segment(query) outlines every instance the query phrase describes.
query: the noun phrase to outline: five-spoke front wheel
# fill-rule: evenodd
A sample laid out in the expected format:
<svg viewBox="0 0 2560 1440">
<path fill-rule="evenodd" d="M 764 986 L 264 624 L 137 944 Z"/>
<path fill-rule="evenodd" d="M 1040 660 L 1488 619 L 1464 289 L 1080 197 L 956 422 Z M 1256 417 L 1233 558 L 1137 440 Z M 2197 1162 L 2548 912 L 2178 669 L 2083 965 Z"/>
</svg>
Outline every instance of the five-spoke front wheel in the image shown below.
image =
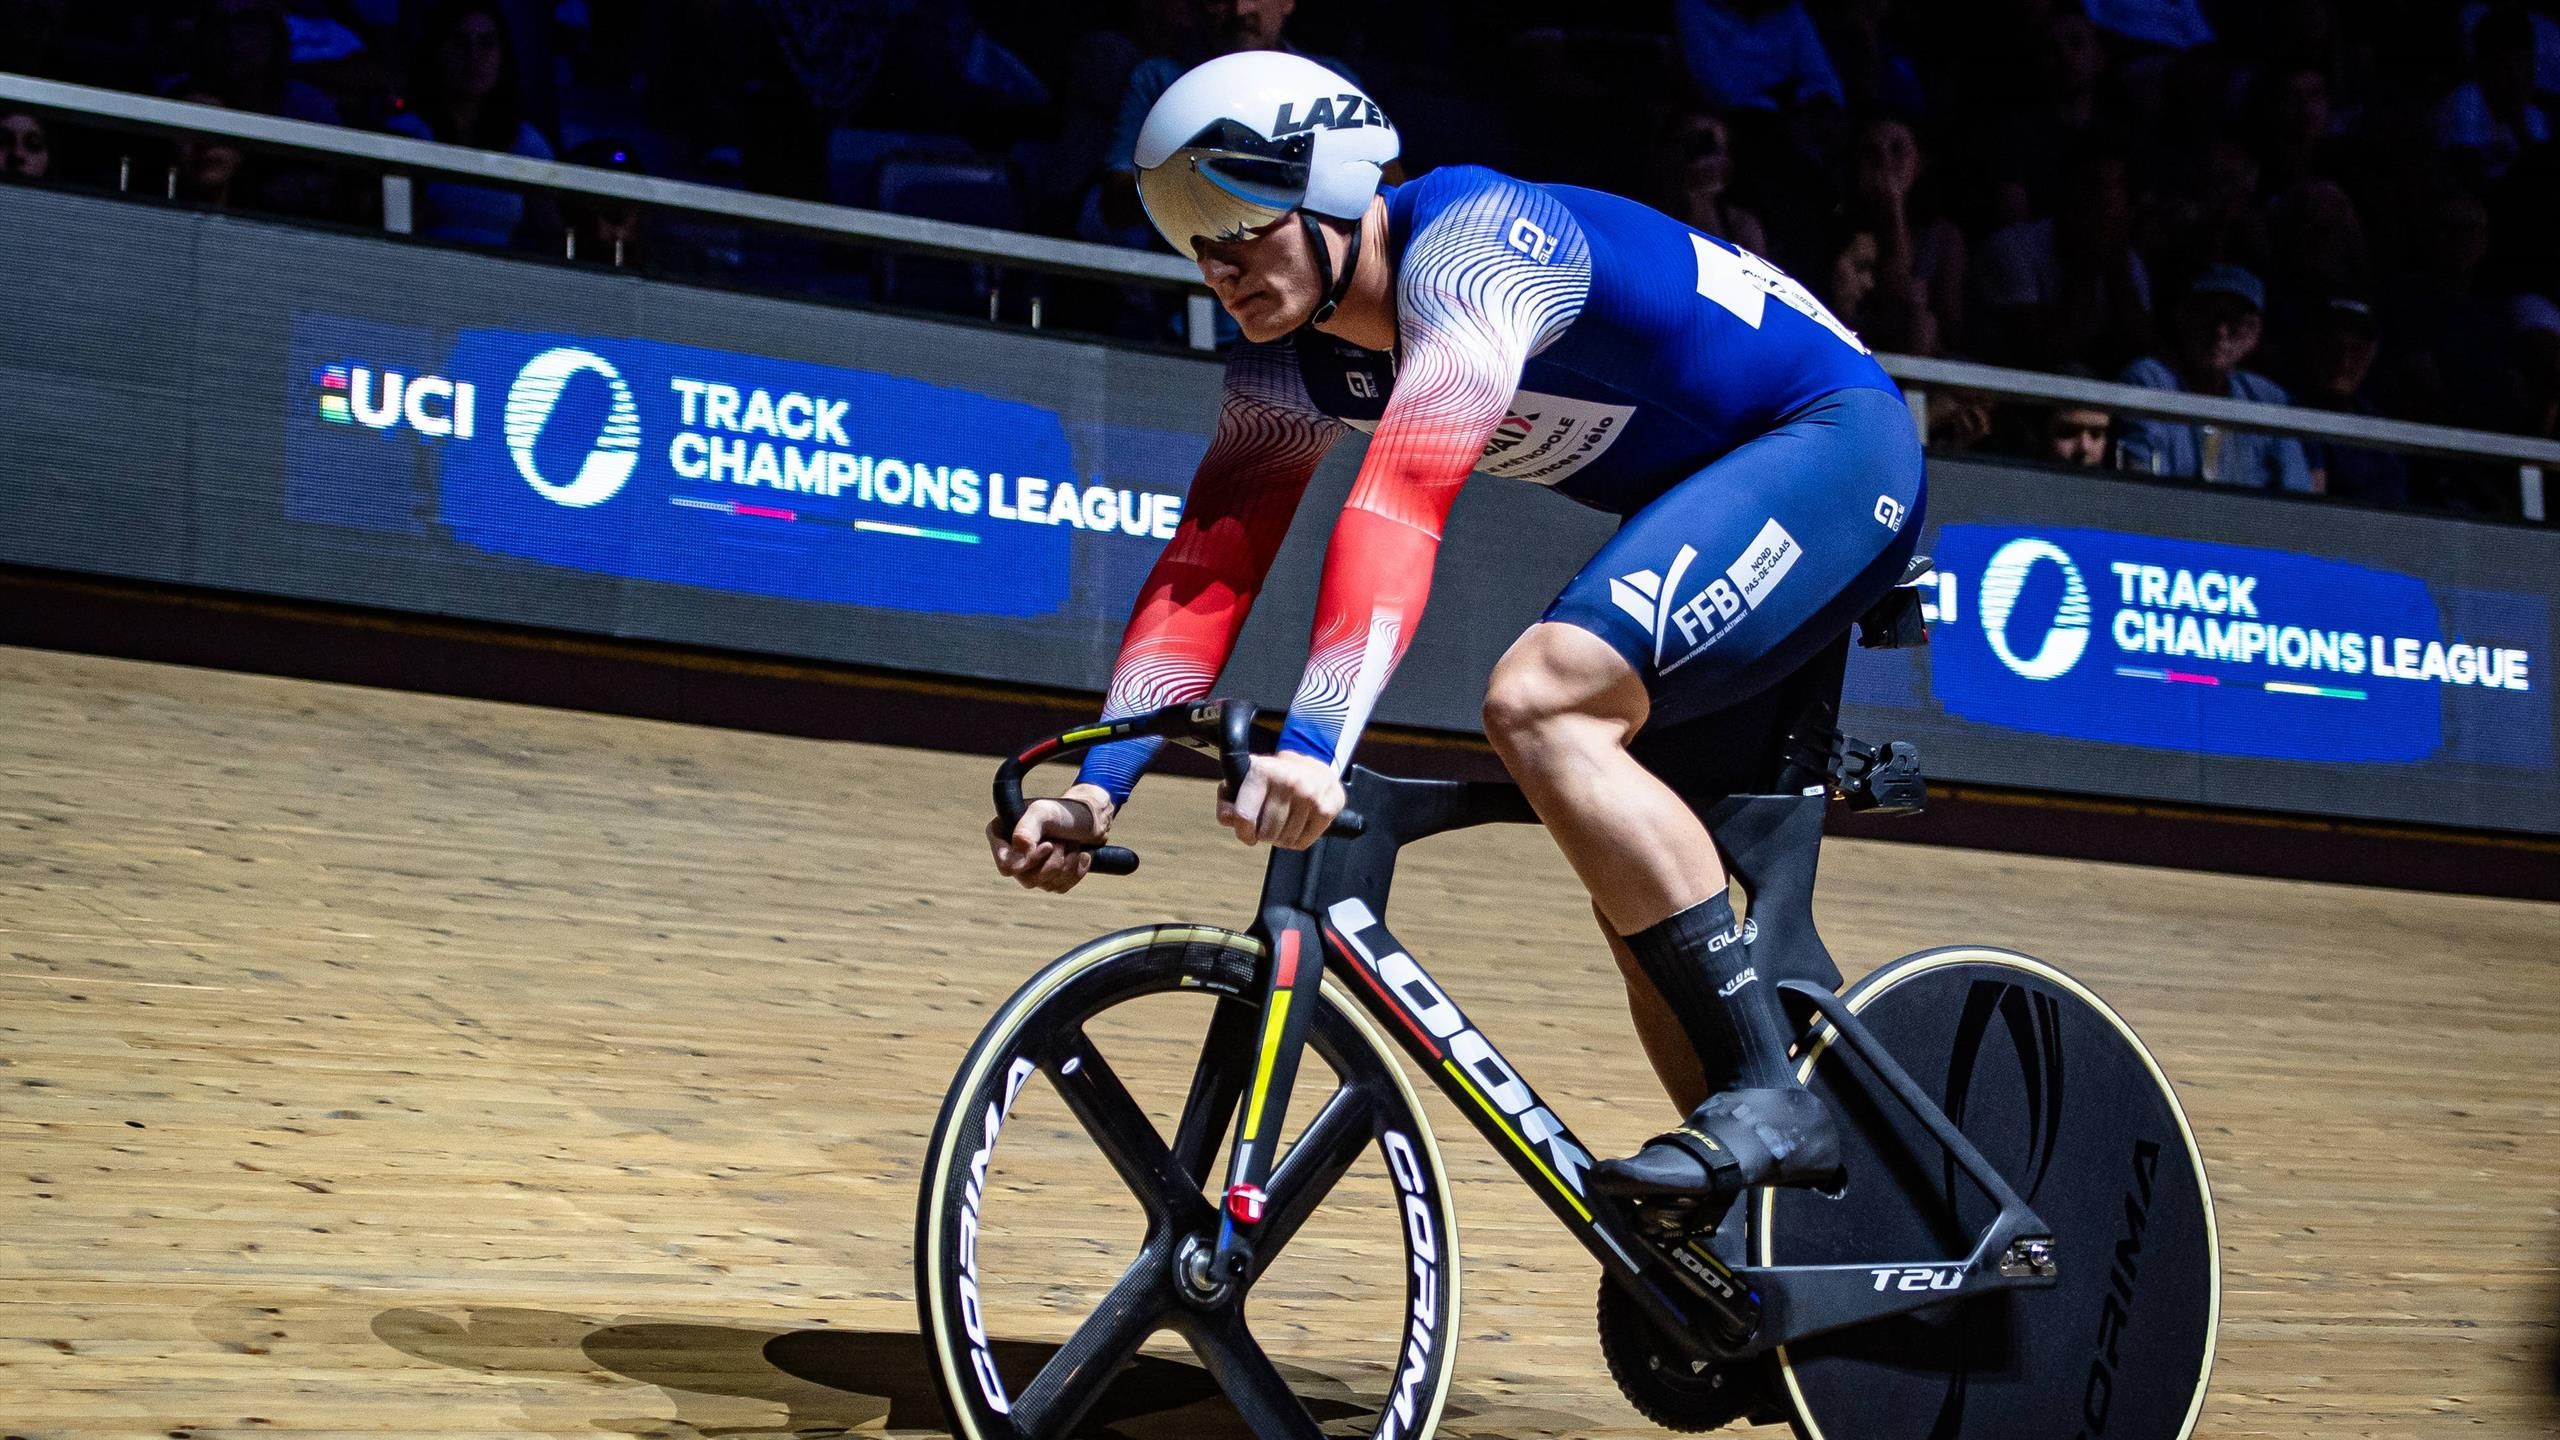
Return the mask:
<svg viewBox="0 0 2560 1440">
<path fill-rule="evenodd" d="M 1243 934 L 1197 927 L 1158 927 L 1111 936 L 1049 965 L 1000 1008 L 961 1067 L 927 1151 L 917 1242 L 919 1309 L 936 1379 L 956 1434 L 966 1440 L 1045 1439 L 1196 1399 L 1202 1373 L 1139 1352 L 1157 1332 L 1178 1334 L 1253 1436 L 1307 1438 L 1356 1415 L 1379 1440 L 1432 1434 L 1452 1375 L 1458 1301 L 1457 1248 L 1446 1178 L 1415 1098 L 1383 1037 L 1328 985 L 1291 1112 L 1294 1134 L 1273 1173 L 1250 1273 L 1234 1280 L 1203 1263 L 1220 1225 L 1209 1193 L 1223 1177 L 1235 1108 L 1256 1061 L 1261 946 Z M 1293 1337 L 1283 1351 L 1310 1363 L 1292 1382 L 1248 1321 L 1250 1312 Z M 1113 1377 L 1137 1364 L 1168 1368 L 1145 1387 L 1112 1388 Z M 1379 1259 L 1402 1244 L 1401 1282 Z"/>
</svg>

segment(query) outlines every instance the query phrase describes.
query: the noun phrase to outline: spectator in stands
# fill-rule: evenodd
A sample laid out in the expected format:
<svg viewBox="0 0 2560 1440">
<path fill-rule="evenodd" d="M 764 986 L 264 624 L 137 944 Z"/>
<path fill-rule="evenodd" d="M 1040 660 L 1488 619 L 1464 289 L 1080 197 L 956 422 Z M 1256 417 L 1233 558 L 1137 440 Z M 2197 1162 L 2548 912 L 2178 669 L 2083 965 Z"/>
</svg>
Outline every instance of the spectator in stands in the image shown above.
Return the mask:
<svg viewBox="0 0 2560 1440">
<path fill-rule="evenodd" d="M 44 124 L 38 117 L 23 111 L 0 111 L 0 178 L 29 182 L 44 181 L 50 172 L 52 153 L 50 139 Z"/>
<path fill-rule="evenodd" d="M 2151 273 L 2132 240 L 2132 201 L 2124 156 L 2110 148 L 2096 144 L 2073 159 L 2057 216 L 2003 227 L 1988 240 L 1981 265 L 1982 347 L 1990 357 L 2011 364 L 2050 366 L 2074 359 L 2115 368 L 2153 348 L 2155 337 Z"/>
<path fill-rule="evenodd" d="M 2376 416 L 2382 412 L 2369 395 L 2369 381 L 2380 354 L 2380 329 L 2372 306 L 2355 293 L 2329 294 L 2302 326 L 2294 375 L 2293 402 L 2302 407 L 2342 414 Z M 2332 496 L 2378 506 L 2405 508 L 2409 498 L 2408 464 L 2395 453 L 2306 439 L 2302 444 L 2320 490 Z"/>
<path fill-rule="evenodd" d="M 2241 367 L 2261 341 L 2266 296 L 2260 278 L 2241 267 L 2224 265 L 2211 267 L 2195 280 L 2176 310 L 2170 354 L 2139 359 L 2119 378 L 2129 384 L 2280 405 L 2290 403 L 2285 390 L 2267 377 Z M 2159 420 L 2137 420 L 2128 425 L 2119 442 L 2128 469 L 2162 475 L 2199 478 L 2215 484 L 2309 492 L 2317 487 L 2298 440 Z"/>
<path fill-rule="evenodd" d="M 2343 111 L 2362 90 L 2361 47 L 2349 43 L 2332 0 L 2263 0 L 2257 4 L 2238 8 L 2224 7 L 2224 18 L 2233 28 L 2251 31 L 2246 35 L 2225 35 L 2224 41 L 2253 58 L 2241 67 L 2248 91 L 2262 102 L 2281 99 L 2292 92 L 2288 76 L 2305 68 L 2323 76 L 2322 96 Z"/>
<path fill-rule="evenodd" d="M 2169 50 L 2183 51 L 2212 43 L 2217 37 L 2196 0 L 2086 0 L 2087 15 L 2098 27 L 2128 40 Z"/>
<path fill-rule="evenodd" d="M 67 7 L 66 0 L 0 0 L 0 38 L 5 38 L 5 45 L 0 45 L 0 67 L 45 78 L 69 78 L 62 73 L 61 43 Z"/>
<path fill-rule="evenodd" d="M 1690 110 L 1676 116 L 1667 130 L 1673 148 L 1665 210 L 1696 229 L 1723 238 L 1752 253 L 1766 255 L 1768 242 L 1759 218 L 1751 211 L 1731 203 L 1726 197 L 1734 169 L 1730 131 L 1721 117 L 1710 111 Z"/>
<path fill-rule="evenodd" d="M 170 173 L 172 198 L 212 208 L 231 208 L 235 202 L 235 189 L 247 189 L 240 182 L 244 156 L 237 147 L 218 137 L 188 135 L 178 142 Z M 207 92 L 187 92 L 175 97 L 183 101 L 220 107 L 224 103 L 221 97 Z"/>
<path fill-rule="evenodd" d="M 1709 105 L 1722 110 L 1776 110 L 1816 102 L 1842 106 L 1846 95 L 1820 35 L 1799 0 L 1675 0 L 1674 17 L 1676 39 L 1694 86 Z"/>
<path fill-rule="evenodd" d="M 2262 176 L 2269 189 L 2281 192 L 2308 177 L 2334 177 L 2344 169 L 2341 132 L 2333 105 L 2327 75 L 2321 68 L 2306 63 L 2270 71 L 2262 80 L 2258 106 L 2261 112 L 2258 154 Z"/>
<path fill-rule="evenodd" d="M 1889 275 L 1884 268 L 1885 245 L 1873 226 L 1850 214 L 1836 223 L 1817 273 L 1819 296 L 1837 318 L 1876 351 L 1932 357 L 1942 352 L 1925 285 L 1905 275 Z M 1970 450 L 1991 431 L 1993 405 L 1982 396 L 1942 389 L 1930 394 L 1925 441 L 1933 449 Z"/>
<path fill-rule="evenodd" d="M 2314 178 L 2301 181 L 2277 201 L 2271 216 L 2279 291 L 2276 313 L 2283 323 L 2306 318 L 2332 295 L 2364 292 L 2370 282 L 2366 242 L 2359 212 L 2344 189 L 2332 181 Z"/>
<path fill-rule="evenodd" d="M 501 8 L 492 0 L 439 0 L 422 27 L 413 63 L 406 110 L 390 119 L 388 130 L 418 138 L 548 160 L 554 153 L 544 136 L 525 120 L 516 54 Z M 547 220 L 548 202 L 513 191 L 435 181 L 420 186 L 417 233 L 436 239 L 494 248 L 509 247 L 525 229 L 529 204 L 537 213 L 537 221 Z M 537 229 L 556 236 L 556 224 L 538 223 Z"/>
<path fill-rule="evenodd" d="M 1926 173 L 1926 157 L 1913 130 L 1900 119 L 1884 118 L 1870 121 L 1860 132 L 1852 151 L 1851 207 L 1860 224 L 1873 231 L 1877 242 L 1877 283 L 1887 305 L 1899 315 L 1925 311 L 1928 336 L 1913 334 L 1878 339 L 1878 345 L 1904 353 L 1931 354 L 1962 347 L 1968 257 L 1963 234 L 1955 224 L 1918 199 Z"/>
<path fill-rule="evenodd" d="M 2066 469 L 2108 468 L 2116 458 L 2112 437 L 2114 414 L 2107 407 L 2066 402 L 2046 404 L 2018 401 L 1999 407 L 1998 449 L 2007 454 Z M 2056 366 L 2054 373 L 2086 381 L 2098 378 L 2091 368 L 2075 361 Z"/>
<path fill-rule="evenodd" d="M 1025 208 L 1036 228 L 1051 233 L 1072 233 L 1078 211 L 1112 159 L 1111 148 L 1130 72 L 1145 53 L 1132 37 L 1117 30 L 1090 30 L 1071 39 L 1056 87 L 1058 124 L 1051 132 L 1023 143 L 1013 156 L 1023 187 Z"/>
<path fill-rule="evenodd" d="M 2100 94 L 2107 74 L 2107 57 L 2095 27 L 2081 14 L 2058 11 L 2045 22 L 2041 45 L 2032 65 L 2008 82 L 2025 93 L 1988 115 L 1989 132 L 1978 137 L 1978 147 L 1994 182 L 2023 185 L 2029 205 L 2038 213 L 2050 214 L 2059 204 L 2073 157 L 2110 130 Z M 2025 217 L 2001 216 L 2004 222 Z"/>
<path fill-rule="evenodd" d="M 640 267 L 644 262 L 644 222 L 642 208 L 630 202 L 599 197 L 565 195 L 560 204 L 567 231 L 567 257 L 580 262 L 615 267 Z M 564 157 L 570 164 L 634 175 L 646 173 L 629 145 L 616 140 L 600 138 L 581 143 Z"/>
<path fill-rule="evenodd" d="M 2524 149 L 2549 143 L 2553 135 L 2548 115 L 2534 99 L 2534 36 L 2529 16 L 2519 4 L 2494 5 L 2471 30 L 2472 79 L 2455 88 L 2440 105 L 2435 116 L 2438 145 L 2480 180 L 2501 178 Z"/>
<path fill-rule="evenodd" d="M 1822 263 L 1815 272 L 1819 298 L 1835 317 L 1855 332 L 1863 330 L 1868 319 L 1868 300 L 1875 293 L 1881 245 L 1872 228 L 1845 218 L 1833 231 L 1823 251 Z"/>
<path fill-rule="evenodd" d="M 2271 254 L 2265 214 L 2258 201 L 2260 169 L 2249 151 L 2234 141 L 2221 139 L 2208 142 L 2193 159 L 2175 166 L 2185 179 L 2156 207 L 2142 247 L 2152 264 L 2166 275 L 2193 274 L 2212 264 L 2236 264 L 2250 269 L 2266 264 Z"/>
<path fill-rule="evenodd" d="M 279 0 L 202 0 L 195 12 L 192 41 L 193 59 L 181 89 L 216 96 L 230 108 L 322 124 L 338 125 L 342 117 L 334 100 L 324 91 L 292 74 L 293 42 L 289 18 Z"/>
<path fill-rule="evenodd" d="M 1890 114 L 1908 118 L 1920 116 L 1926 108 L 1919 70 L 1914 58 L 1901 48 L 1888 31 L 1894 0 L 1841 0 L 1818 17 L 1823 45 L 1842 83 L 1849 112 L 1860 115 Z"/>
<path fill-rule="evenodd" d="M 2541 294 L 2517 295 L 2510 306 L 2511 335 L 2508 392 L 2509 408 L 2503 427 L 2517 434 L 2547 439 L 2560 438 L 2560 307 Z"/>
<path fill-rule="evenodd" d="M 2560 95 L 2560 22 L 2547 13 L 2550 8 L 2547 4 L 2529 15 L 2535 59 L 2535 88 L 2542 95 Z M 2479 23 L 2495 7 L 2486 0 L 2473 0 L 2461 7 L 2458 18 L 2467 43 Z"/>
<path fill-rule="evenodd" d="M 1027 114 L 1050 104 L 1050 90 L 1029 67 L 979 25 L 972 0 L 757 0 L 751 5 L 714 5 L 724 20 L 742 9 L 758 17 L 780 62 L 773 94 L 750 100 L 757 109 L 757 148 L 770 155 L 806 151 L 795 178 L 804 184 L 816 180 L 827 130 L 836 126 L 857 126 L 877 137 L 922 148 L 959 141 L 995 148 L 1011 144 Z"/>
<path fill-rule="evenodd" d="M 2447 184 L 2437 193 L 2418 241 L 2417 265 L 2403 272 L 2386 298 L 2384 317 L 2392 392 L 2406 417 L 2437 423 L 2482 423 L 2478 401 L 2497 390 L 2496 362 L 2506 318 L 2480 281 L 2493 239 L 2488 211 L 2479 199 L 2459 185 Z"/>
<path fill-rule="evenodd" d="M 2040 437 L 2042 458 L 2055 465 L 2071 468 L 2103 468 L 2109 464 L 2112 454 L 2113 413 L 2101 407 L 2063 403 L 2047 409 Z"/>
</svg>

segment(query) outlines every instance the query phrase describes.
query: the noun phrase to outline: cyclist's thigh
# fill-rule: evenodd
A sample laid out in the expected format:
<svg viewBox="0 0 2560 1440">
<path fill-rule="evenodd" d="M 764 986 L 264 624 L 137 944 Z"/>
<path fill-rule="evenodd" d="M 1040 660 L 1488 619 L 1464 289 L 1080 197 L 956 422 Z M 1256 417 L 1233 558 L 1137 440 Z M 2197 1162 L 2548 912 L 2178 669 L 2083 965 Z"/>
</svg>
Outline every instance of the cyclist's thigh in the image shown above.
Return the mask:
<svg viewBox="0 0 2560 1440">
<path fill-rule="evenodd" d="M 1806 663 L 1899 580 L 1917 542 L 1924 488 L 1920 451 L 1908 410 L 1897 395 L 1854 389 L 1829 396 L 1682 480 L 1629 519 L 1557 596 L 1543 618 L 1585 628 L 1613 646 L 1642 675 L 1652 702 L 1648 730 L 1719 710 L 1752 696 Z"/>
</svg>

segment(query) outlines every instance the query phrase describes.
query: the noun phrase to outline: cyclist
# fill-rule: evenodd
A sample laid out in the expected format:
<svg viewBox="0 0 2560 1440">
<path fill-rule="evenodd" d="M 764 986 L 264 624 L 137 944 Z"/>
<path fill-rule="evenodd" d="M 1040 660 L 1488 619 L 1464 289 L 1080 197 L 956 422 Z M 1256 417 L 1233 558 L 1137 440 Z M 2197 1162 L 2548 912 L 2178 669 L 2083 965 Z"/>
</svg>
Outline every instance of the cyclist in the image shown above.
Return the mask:
<svg viewBox="0 0 2560 1440">
<path fill-rule="evenodd" d="M 1245 338 L 1229 359 L 1218 425 L 1175 533 L 1140 591 L 1108 692 L 1111 717 L 1205 696 L 1220 672 L 1317 462 L 1347 425 L 1372 437 L 1328 549 L 1308 665 L 1279 740 L 1218 814 L 1246 843 L 1310 846 L 1346 803 L 1340 776 L 1379 694 L 1421 619 L 1443 523 L 1465 478 L 1476 470 L 1548 486 L 1626 520 L 1492 670 L 1483 712 L 1486 733 L 1595 900 L 1650 1056 L 1687 1123 L 1592 1173 L 1602 1194 L 1707 1197 L 1760 1184 L 1827 1184 L 1838 1168 L 1833 1120 L 1787 1064 L 1788 1027 L 1770 978 L 1756 972 L 1713 841 L 1642 741 L 1750 698 L 1808 663 L 1900 579 L 1919 532 L 1922 458 L 1904 400 L 1861 342 L 1801 286 L 1758 257 L 1617 196 L 1456 167 L 1382 187 L 1398 141 L 1380 108 L 1342 78 L 1296 55 L 1252 51 L 1212 60 L 1180 77 L 1148 114 L 1136 150 L 1142 202 L 1163 237 L 1191 259 Z M 989 832 L 999 869 L 1029 887 L 1061 892 L 1076 883 L 1159 741 L 1097 746 L 1065 798 L 1034 803 L 1011 833 Z"/>
</svg>

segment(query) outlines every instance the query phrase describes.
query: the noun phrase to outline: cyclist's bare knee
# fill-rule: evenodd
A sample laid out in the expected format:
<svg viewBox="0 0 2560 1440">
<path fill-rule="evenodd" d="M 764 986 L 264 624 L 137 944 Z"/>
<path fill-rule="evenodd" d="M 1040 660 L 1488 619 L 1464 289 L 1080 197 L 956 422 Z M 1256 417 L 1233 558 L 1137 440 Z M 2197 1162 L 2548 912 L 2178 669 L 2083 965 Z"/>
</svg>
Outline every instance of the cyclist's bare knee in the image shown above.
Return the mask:
<svg viewBox="0 0 2560 1440">
<path fill-rule="evenodd" d="M 1578 626 L 1549 622 L 1530 627 L 1507 651 L 1490 676 L 1482 714 L 1488 738 L 1506 758 L 1564 740 L 1579 731 L 1621 746 L 1642 726 L 1649 706 L 1641 677 L 1610 645 Z"/>
</svg>

